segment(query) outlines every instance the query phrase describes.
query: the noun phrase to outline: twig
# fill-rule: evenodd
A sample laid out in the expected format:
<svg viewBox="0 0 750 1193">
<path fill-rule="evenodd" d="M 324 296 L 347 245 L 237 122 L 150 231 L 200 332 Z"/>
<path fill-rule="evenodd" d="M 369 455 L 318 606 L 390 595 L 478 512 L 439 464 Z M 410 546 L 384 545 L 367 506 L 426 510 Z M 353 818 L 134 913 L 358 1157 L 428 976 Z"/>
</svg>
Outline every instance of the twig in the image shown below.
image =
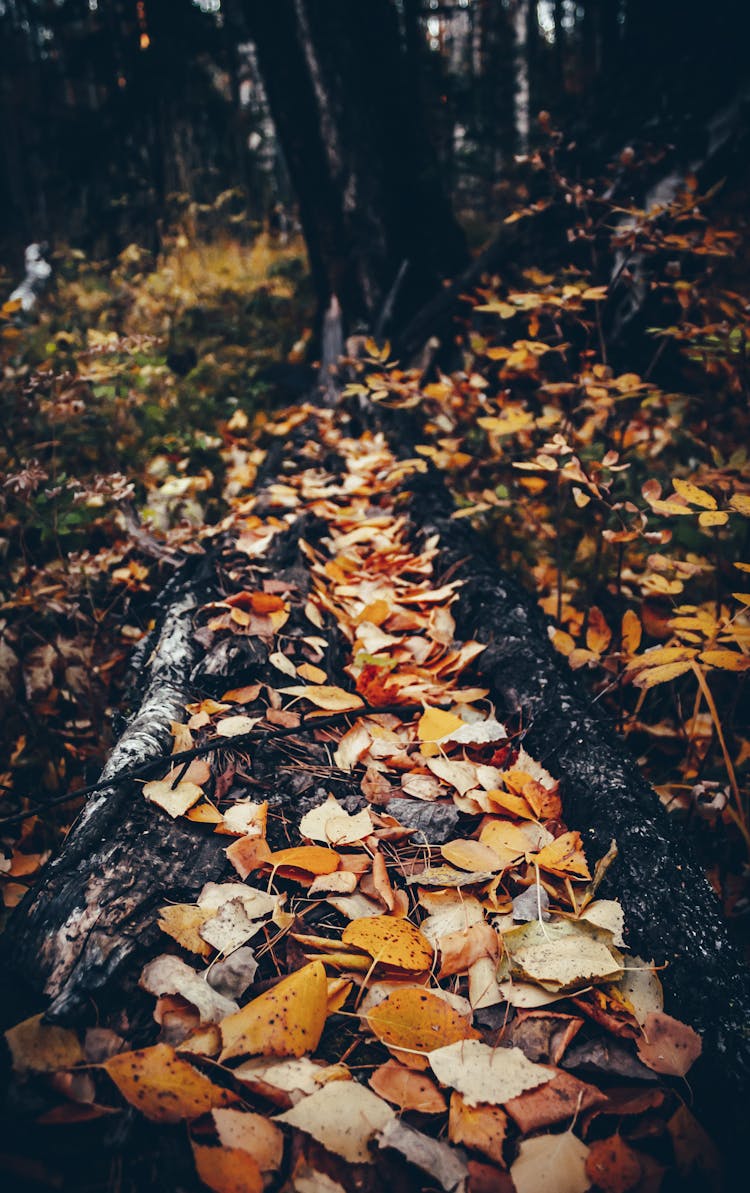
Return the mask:
<svg viewBox="0 0 750 1193">
<path fill-rule="evenodd" d="M 145 778 L 148 774 L 164 765 L 187 764 L 194 759 L 219 750 L 237 750 L 255 741 L 265 742 L 295 735 L 319 727 L 324 727 L 350 717 L 356 720 L 366 716 L 389 714 L 411 716 L 423 711 L 423 704 L 390 704 L 381 706 L 365 706 L 357 709 L 335 712 L 320 716 L 310 715 L 302 719 L 298 726 L 286 726 L 270 730 L 259 728 L 231 737 L 216 737 L 201 745 L 169 755 L 158 756 L 104 781 L 100 780 L 88 786 L 62 794 L 29 809 L 0 819 L 0 828 L 23 822 L 27 818 L 69 801 L 116 787 L 125 782 Z"/>
</svg>

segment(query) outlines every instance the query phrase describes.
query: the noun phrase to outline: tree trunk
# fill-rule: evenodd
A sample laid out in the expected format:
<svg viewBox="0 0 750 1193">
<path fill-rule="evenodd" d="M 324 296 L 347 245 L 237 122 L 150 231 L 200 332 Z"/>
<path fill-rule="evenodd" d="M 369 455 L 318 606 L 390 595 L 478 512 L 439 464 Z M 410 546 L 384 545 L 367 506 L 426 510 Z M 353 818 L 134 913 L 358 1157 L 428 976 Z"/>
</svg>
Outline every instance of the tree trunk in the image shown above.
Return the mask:
<svg viewBox="0 0 750 1193">
<path fill-rule="evenodd" d="M 272 5 L 246 1 L 245 9 L 278 134 L 296 194 L 320 307 L 326 309 L 333 293 L 339 298 L 347 333 L 360 323 L 372 326 L 404 260 L 410 263 L 393 313 L 396 325 L 419 309 L 443 278 L 454 275 L 466 262 L 466 245 L 443 194 L 436 159 L 427 139 L 394 8 L 389 0 L 363 0 L 354 6 L 347 0 L 276 0 Z"/>
</svg>

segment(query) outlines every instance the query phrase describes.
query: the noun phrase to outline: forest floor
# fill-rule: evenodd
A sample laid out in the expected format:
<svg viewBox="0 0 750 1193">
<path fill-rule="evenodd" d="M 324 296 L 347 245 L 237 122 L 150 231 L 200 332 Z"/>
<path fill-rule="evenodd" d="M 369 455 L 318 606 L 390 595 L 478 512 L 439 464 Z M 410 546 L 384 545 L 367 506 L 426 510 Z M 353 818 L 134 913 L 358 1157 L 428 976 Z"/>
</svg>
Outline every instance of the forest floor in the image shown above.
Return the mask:
<svg viewBox="0 0 750 1193">
<path fill-rule="evenodd" d="M 300 404 L 271 413 L 267 381 L 294 377 L 305 346 L 304 260 L 300 246 L 177 239 L 157 264 L 128 249 L 113 274 L 69 254 L 36 322 L 22 326 L 12 308 L 2 311 L 5 582 L 0 684 L 10 710 L 2 725 L 9 757 L 3 781 L 4 905 L 11 910 L 32 886 L 78 810 L 72 793 L 94 777 L 116 736 L 128 660 L 155 615 L 154 599 L 181 559 L 220 550 L 225 591 L 195 618 L 202 645 L 257 640 L 263 661 L 257 678 L 191 700 L 174 737 L 176 751 L 227 739 L 219 771 L 200 758 L 143 788 L 156 818 L 183 817 L 226 840 L 236 881 L 160 910 L 165 952 L 141 977 L 150 1010 L 130 1035 L 100 1026 L 83 1034 L 30 1020 L 6 1035 L 19 1081 L 12 1106 L 47 1142 L 4 1157 L 20 1187 L 118 1188 L 115 1121 L 133 1104 L 151 1121 L 193 1125 L 160 1128 L 185 1183 L 192 1154 L 199 1177 L 213 1189 L 259 1189 L 279 1171 L 291 1190 L 423 1180 L 424 1187 L 541 1190 L 565 1173 L 571 1190 L 706 1187 L 717 1180 L 715 1152 L 690 1113 L 682 1079 L 701 1044 L 694 1031 L 662 1012 L 659 975 L 623 952 L 623 909 L 596 896 L 595 863 L 563 823 L 555 779 L 496 719 L 479 671 L 481 644 L 458 634 L 452 612 L 459 581 L 434 571 L 439 543 L 415 539 L 402 498 L 412 477 L 436 468 L 454 493 L 456 515 L 480 526 L 501 565 L 536 590 L 554 643 L 627 737 L 662 799 L 697 848 L 727 916 L 740 934 L 747 915 L 748 741 L 742 698 L 750 637 L 745 588 L 750 481 L 746 451 L 748 300 L 733 276 L 745 250 L 741 232 L 689 187 L 667 210 L 647 215 L 581 201 L 581 228 L 604 227 L 616 267 L 603 284 L 601 261 L 572 260 L 492 278 L 462 306 L 458 369 L 404 369 L 385 343 L 360 343 L 338 415 Z M 273 818 L 249 737 L 239 754 L 230 738 L 275 727 L 284 732 L 267 768 L 289 770 L 309 806 L 299 837 Z M 646 257 L 652 286 L 646 328 L 630 368 L 609 331 L 623 277 L 635 282 Z M 75 1124 L 109 1133 L 108 1163 L 75 1182 L 73 1159 L 52 1135 Z M 314 525 L 296 574 L 263 571 L 263 554 L 294 525 Z M 356 413 L 380 405 L 410 420 L 415 449 L 404 459 Z M 405 800 L 422 800 L 431 817 L 430 848 L 398 812 Z M 592 1026 L 611 1038 L 606 1064 Z M 263 467 L 289 452 L 271 480 Z"/>
</svg>

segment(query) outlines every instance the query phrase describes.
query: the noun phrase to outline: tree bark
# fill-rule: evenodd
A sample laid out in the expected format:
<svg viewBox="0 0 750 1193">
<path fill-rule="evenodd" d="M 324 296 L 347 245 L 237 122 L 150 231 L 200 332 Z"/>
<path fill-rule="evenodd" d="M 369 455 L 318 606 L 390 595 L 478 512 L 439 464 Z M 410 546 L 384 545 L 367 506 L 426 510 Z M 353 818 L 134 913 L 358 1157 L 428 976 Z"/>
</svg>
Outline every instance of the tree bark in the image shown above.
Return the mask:
<svg viewBox="0 0 750 1193">
<path fill-rule="evenodd" d="M 346 333 L 360 324 L 372 326 L 404 260 L 410 262 L 393 318 L 397 326 L 420 308 L 444 277 L 452 276 L 467 263 L 465 241 L 443 193 L 435 155 L 428 143 L 414 81 L 410 77 L 396 12 L 390 0 L 363 0 L 354 6 L 346 0 L 274 0 L 273 5 L 246 1 L 245 10 L 272 112 L 295 192 L 321 310 L 326 309 L 334 293 L 342 308 Z"/>
</svg>

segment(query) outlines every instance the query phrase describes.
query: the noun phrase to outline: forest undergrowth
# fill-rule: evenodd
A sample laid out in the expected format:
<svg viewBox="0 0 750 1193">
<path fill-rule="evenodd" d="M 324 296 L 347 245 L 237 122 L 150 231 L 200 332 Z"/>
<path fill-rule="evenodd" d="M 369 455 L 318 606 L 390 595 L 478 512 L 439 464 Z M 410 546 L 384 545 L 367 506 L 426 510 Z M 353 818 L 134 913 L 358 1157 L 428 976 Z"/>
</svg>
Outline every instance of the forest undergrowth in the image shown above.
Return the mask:
<svg viewBox="0 0 750 1193">
<path fill-rule="evenodd" d="M 555 135 L 528 168 L 545 198 L 509 213 L 506 222 L 534 219 L 539 208 L 555 203 L 568 217 L 553 264 L 510 269 L 465 297 L 456 326 L 453 369 L 406 370 L 385 344 L 368 341 L 349 365 L 351 399 L 407 408 L 419 428 L 417 453 L 445 476 L 458 501 L 457 513 L 480 524 L 495 543 L 499 562 L 537 591 L 555 646 L 589 677 L 594 696 L 612 713 L 667 807 L 686 822 L 729 918 L 746 923 L 750 804 L 745 672 L 749 666 L 750 470 L 747 459 L 749 294 L 741 282 L 748 236 L 731 195 L 703 194 L 690 176 L 669 204 L 648 211 L 616 202 L 617 179 L 640 164 L 621 160 L 595 187 L 570 182 L 561 174 Z M 286 365 L 296 384 L 312 320 L 303 245 L 262 235 L 246 246 L 226 229 L 200 241 L 183 226 L 173 233 L 158 261 L 131 245 L 111 267 L 66 249 L 57 254 L 56 284 L 29 323 L 8 303 L 2 310 L 2 584 L 0 689 L 10 711 L 3 721 L 2 811 L 13 817 L 94 777 L 110 745 L 128 657 L 153 617 L 154 599 L 182 553 L 201 551 L 201 527 L 216 523 L 235 494 L 248 487 L 264 454 L 264 424 Z M 73 802 L 5 828 L 2 891 L 6 908 L 21 898 L 77 809 Z"/>
</svg>

